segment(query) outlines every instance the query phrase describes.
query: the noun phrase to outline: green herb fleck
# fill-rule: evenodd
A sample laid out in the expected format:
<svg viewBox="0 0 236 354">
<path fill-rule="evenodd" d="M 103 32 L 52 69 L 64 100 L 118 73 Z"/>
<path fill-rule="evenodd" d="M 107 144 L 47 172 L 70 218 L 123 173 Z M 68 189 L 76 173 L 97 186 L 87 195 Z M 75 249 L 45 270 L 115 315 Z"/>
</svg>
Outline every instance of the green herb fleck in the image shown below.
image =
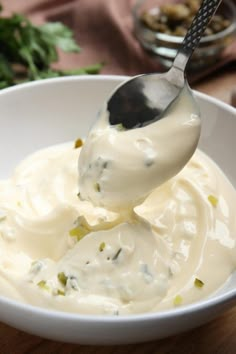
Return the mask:
<svg viewBox="0 0 236 354">
<path fill-rule="evenodd" d="M 82 139 L 79 138 L 75 141 L 74 146 L 75 150 L 76 148 L 80 148 L 83 144 L 83 143 Z"/>
<path fill-rule="evenodd" d="M 146 167 L 149 167 L 153 165 L 154 161 L 154 159 L 148 158 L 147 157 L 144 163 Z"/>
<path fill-rule="evenodd" d="M 108 166 L 108 161 L 104 161 L 103 166 L 103 167 L 105 170 Z"/>
<path fill-rule="evenodd" d="M 120 248 L 112 258 L 112 262 L 113 261 L 117 260 L 122 250 L 122 248 Z"/>
<path fill-rule="evenodd" d="M 46 281 L 42 280 L 38 283 L 37 282 L 37 286 L 42 289 L 45 290 L 49 291 L 50 289 L 51 288 L 47 285 Z"/>
<path fill-rule="evenodd" d="M 102 242 L 99 247 L 99 251 L 102 252 L 104 251 L 106 245 L 105 242 Z"/>
<path fill-rule="evenodd" d="M 173 302 L 175 306 L 178 306 L 182 304 L 183 299 L 181 295 L 176 295 Z"/>
<path fill-rule="evenodd" d="M 100 192 L 101 190 L 100 184 L 99 183 L 95 183 L 94 187 L 95 191 Z"/>
<path fill-rule="evenodd" d="M 201 280 L 197 278 L 195 278 L 194 285 L 198 288 L 202 288 L 204 286 L 204 282 Z"/>
<path fill-rule="evenodd" d="M 64 272 L 59 272 L 61 273 L 58 273 L 57 277 L 59 281 L 62 285 L 66 286 L 67 281 L 68 277 L 66 276 Z"/>
<path fill-rule="evenodd" d="M 218 203 L 218 198 L 214 197 L 216 196 L 210 195 L 208 197 L 208 201 L 211 203 L 213 207 L 216 207 Z"/>
<path fill-rule="evenodd" d="M 78 291 L 78 281 L 76 277 L 75 276 L 71 276 L 70 278 L 69 276 L 68 283 L 69 287 L 70 287 L 75 290 Z"/>
</svg>

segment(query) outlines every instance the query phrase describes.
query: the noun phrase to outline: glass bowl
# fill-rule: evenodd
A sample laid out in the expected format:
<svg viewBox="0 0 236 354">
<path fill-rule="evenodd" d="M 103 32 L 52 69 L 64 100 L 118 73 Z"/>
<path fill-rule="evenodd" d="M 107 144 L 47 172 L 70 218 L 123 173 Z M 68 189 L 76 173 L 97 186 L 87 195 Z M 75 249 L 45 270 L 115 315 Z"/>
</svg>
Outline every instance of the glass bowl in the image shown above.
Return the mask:
<svg viewBox="0 0 236 354">
<path fill-rule="evenodd" d="M 179 47 L 183 40 L 183 37 L 174 35 L 167 34 L 152 30 L 145 26 L 140 19 L 140 15 L 145 11 L 149 11 L 154 8 L 157 8 L 167 2 L 164 0 L 138 0 L 133 8 L 134 32 L 141 45 L 152 54 L 157 57 L 158 61 L 166 68 L 170 67 L 177 53 Z M 189 65 L 189 69 L 192 70 L 205 68 L 216 63 L 221 57 L 228 46 L 232 43 L 235 38 L 236 30 L 236 7 L 232 0 L 224 0 L 221 4 L 216 14 L 222 14 L 226 20 L 227 18 L 231 23 L 226 29 L 214 34 L 203 37 L 200 42 L 199 46 L 195 51 Z M 173 3 L 177 1 L 170 0 Z"/>
</svg>

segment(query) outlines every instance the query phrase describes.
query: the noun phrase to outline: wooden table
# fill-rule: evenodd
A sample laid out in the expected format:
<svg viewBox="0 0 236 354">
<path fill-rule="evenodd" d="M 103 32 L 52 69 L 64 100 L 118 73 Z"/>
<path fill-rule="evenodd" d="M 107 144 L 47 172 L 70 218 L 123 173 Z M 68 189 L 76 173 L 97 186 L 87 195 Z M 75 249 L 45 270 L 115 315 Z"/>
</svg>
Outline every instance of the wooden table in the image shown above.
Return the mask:
<svg viewBox="0 0 236 354">
<path fill-rule="evenodd" d="M 236 307 L 216 320 L 208 324 L 184 334 L 161 340 L 143 344 L 120 346 L 86 346 L 67 344 L 46 340 L 16 330 L 5 325 L 0 325 L 0 333 L 1 337 L 0 346 L 0 353 L 3 354 L 89 354 L 196 354 L 236 354 Z"/>
<path fill-rule="evenodd" d="M 235 307 L 210 323 L 189 332 L 169 338 L 153 342 L 142 344 L 122 346 L 117 347 L 113 346 L 104 347 L 100 346 L 85 346 L 66 344 L 47 340 L 21 332 L 6 325 L 0 323 L 0 354 L 49 354 L 53 353 L 64 354 L 138 354 L 192 354 L 196 353 L 201 354 L 236 354 L 236 307 Z M 236 88 L 236 68 L 232 65 L 226 68 L 221 70 L 215 75 L 207 78 L 199 83 L 194 85 L 195 89 L 220 99 L 230 104 L 232 90 Z"/>
</svg>

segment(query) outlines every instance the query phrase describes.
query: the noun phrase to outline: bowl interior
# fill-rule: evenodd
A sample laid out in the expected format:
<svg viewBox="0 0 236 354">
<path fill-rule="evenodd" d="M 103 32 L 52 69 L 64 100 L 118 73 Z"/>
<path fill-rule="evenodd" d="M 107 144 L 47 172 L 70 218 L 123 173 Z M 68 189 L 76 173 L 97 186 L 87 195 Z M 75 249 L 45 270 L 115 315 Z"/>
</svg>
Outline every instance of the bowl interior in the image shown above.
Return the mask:
<svg viewBox="0 0 236 354">
<path fill-rule="evenodd" d="M 41 148 L 55 144 L 72 140 L 85 136 L 96 117 L 97 112 L 101 108 L 101 104 L 111 91 L 119 80 L 105 80 L 99 79 L 95 80 L 88 78 L 80 80 L 71 78 L 70 80 L 64 79 L 56 81 L 48 80 L 27 85 L 23 88 L 19 86 L 1 91 L 0 96 L 0 144 L 2 152 L 7 150 L 7 156 L 3 154 L 1 156 L 0 178 L 8 177 L 18 162 L 27 155 Z"/>
<path fill-rule="evenodd" d="M 0 91 L 0 145 L 1 149 L 0 166 L 0 179 L 6 178 L 10 176 L 15 166 L 27 155 L 39 149 L 55 144 L 73 140 L 79 137 L 85 137 L 90 127 L 96 119 L 96 115 L 102 104 L 116 86 L 128 77 L 101 76 L 97 77 L 77 77 L 54 79 L 31 83 Z M 199 308 L 195 305 L 188 305 L 186 312 L 184 308 L 179 311 L 180 321 L 178 327 L 174 326 L 173 318 L 177 319 L 177 314 L 142 316 L 128 320 L 118 320 L 124 325 L 117 327 L 113 318 L 110 326 L 104 319 L 87 319 L 79 315 L 74 316 L 63 314 L 59 316 L 51 315 L 46 311 L 25 307 L 14 302 L 9 302 L 0 296 L 0 320 L 30 332 L 53 339 L 63 340 L 74 342 L 99 344 L 110 343 L 129 343 L 159 338 L 196 325 L 203 323 L 216 314 L 216 308 L 224 308 L 224 304 L 230 302 L 236 298 L 236 274 L 234 274 L 221 290 L 212 296 L 213 302 L 202 301 Z M 231 107 L 205 95 L 196 93 L 196 97 L 199 103 L 202 115 L 202 133 L 199 147 L 215 160 L 217 164 L 221 167 L 232 183 L 236 188 L 236 165 L 234 161 L 236 121 L 236 110 Z M 159 321 L 164 321 L 157 331 L 152 330 Z M 203 314 L 192 317 L 195 311 Z M 32 323 L 27 320 L 29 313 L 32 318 Z M 144 332 L 142 323 L 146 323 L 146 329 Z M 186 315 L 186 319 L 182 320 L 184 314 Z M 189 320 L 191 316 L 191 326 Z"/>
</svg>

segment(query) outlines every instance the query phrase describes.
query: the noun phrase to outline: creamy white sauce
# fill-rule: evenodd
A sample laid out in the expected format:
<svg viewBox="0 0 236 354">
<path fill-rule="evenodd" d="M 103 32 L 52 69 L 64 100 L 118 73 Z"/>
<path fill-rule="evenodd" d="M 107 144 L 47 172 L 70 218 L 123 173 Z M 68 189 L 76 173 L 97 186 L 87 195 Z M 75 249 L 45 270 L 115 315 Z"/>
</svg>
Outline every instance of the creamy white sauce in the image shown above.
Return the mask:
<svg viewBox="0 0 236 354">
<path fill-rule="evenodd" d="M 154 189 L 178 173 L 186 164 L 196 150 L 200 134 L 200 120 L 195 102 L 190 93 L 185 89 L 169 111 L 166 117 L 154 123 L 141 128 L 129 130 L 120 130 L 120 126 L 111 126 L 108 122 L 108 112 L 104 112 L 88 136 L 81 152 L 79 163 L 80 187 L 81 199 L 89 200 L 95 205 L 122 213 L 138 204 Z"/>
<path fill-rule="evenodd" d="M 125 222 L 118 214 L 82 201 L 78 198 L 77 165 L 79 149 L 74 149 L 72 144 L 64 144 L 40 151 L 25 159 L 17 168 L 11 179 L 0 182 L 0 282 L 1 294 L 38 306 L 72 312 L 116 315 L 154 311 L 174 307 L 175 297 L 180 295 L 183 305 L 200 299 L 217 290 L 227 279 L 235 268 L 236 258 L 235 237 L 236 225 L 234 211 L 236 198 L 235 191 L 217 166 L 198 150 L 183 170 L 177 175 L 152 192 L 141 205 L 135 207 L 133 214 Z M 88 233 L 78 242 L 71 230 L 78 230 L 79 225 L 86 229 Z M 195 277 L 204 282 L 204 286 L 198 289 L 194 284 Z M 208 199 L 209 195 L 215 196 L 219 202 L 214 207 Z M 58 275 L 63 273 L 66 280 L 63 284 L 59 279 Z"/>
<path fill-rule="evenodd" d="M 0 284 L 1 294 L 29 303 L 51 309 L 83 313 L 119 315 L 161 310 L 196 301 L 212 293 L 221 287 L 235 269 L 236 263 L 236 247 L 235 243 L 236 225 L 234 211 L 236 192 L 218 167 L 200 151 L 195 152 L 200 133 L 200 120 L 196 113 L 193 98 L 183 93 L 165 119 L 141 129 L 122 131 L 108 125 L 105 114 L 91 132 L 82 150 L 74 148 L 73 144 L 58 145 L 35 153 L 27 158 L 18 166 L 11 179 L 0 182 Z M 79 191 L 77 164 L 80 151 L 79 168 Z"/>
</svg>

